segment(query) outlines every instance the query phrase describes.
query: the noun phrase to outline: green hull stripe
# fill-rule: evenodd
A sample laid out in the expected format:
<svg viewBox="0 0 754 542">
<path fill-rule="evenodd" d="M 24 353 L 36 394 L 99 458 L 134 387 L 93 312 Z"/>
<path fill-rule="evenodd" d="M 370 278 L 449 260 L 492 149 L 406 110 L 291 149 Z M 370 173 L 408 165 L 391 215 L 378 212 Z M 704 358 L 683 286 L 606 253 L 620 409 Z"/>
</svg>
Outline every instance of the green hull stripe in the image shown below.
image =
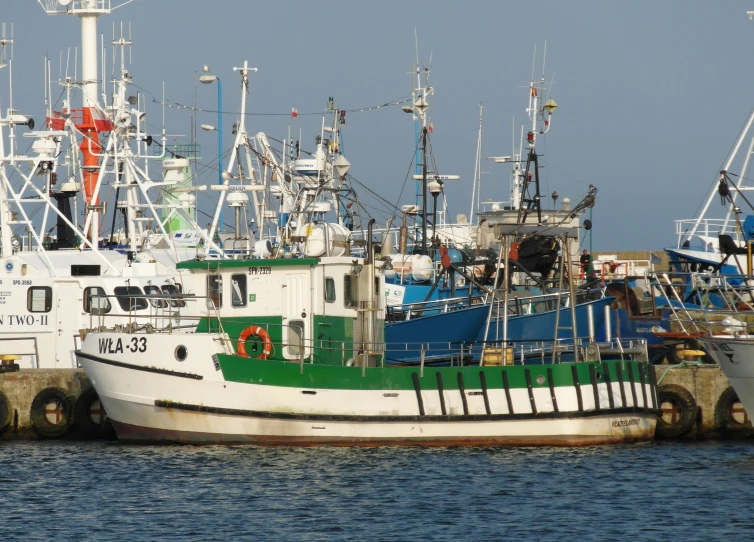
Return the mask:
<svg viewBox="0 0 754 542">
<path fill-rule="evenodd" d="M 225 379 L 233 382 L 274 386 L 315 389 L 414 391 L 413 374 L 419 374 L 420 367 L 369 367 L 363 376 L 361 367 L 347 367 L 304 363 L 302 373 L 300 363 L 253 359 L 229 355 L 217 355 Z M 595 372 L 595 382 L 604 383 L 604 371 L 608 370 L 615 375 L 620 371 L 624 376 L 624 382 L 639 382 L 648 369 L 647 363 L 615 360 L 613 361 L 552 364 L 546 365 L 440 367 L 424 368 L 423 377 L 419 378 L 422 390 L 438 390 L 438 380 L 445 382 L 445 389 L 459 390 L 459 380 L 468 389 L 482 389 L 482 373 L 487 389 L 503 389 L 504 372 L 511 388 L 527 388 L 527 380 L 525 372 L 529 373 L 532 388 L 549 388 L 548 369 L 551 369 L 551 378 L 553 387 L 565 387 L 575 385 L 571 367 L 575 368 L 580 383 L 591 382 L 590 367 Z"/>
</svg>

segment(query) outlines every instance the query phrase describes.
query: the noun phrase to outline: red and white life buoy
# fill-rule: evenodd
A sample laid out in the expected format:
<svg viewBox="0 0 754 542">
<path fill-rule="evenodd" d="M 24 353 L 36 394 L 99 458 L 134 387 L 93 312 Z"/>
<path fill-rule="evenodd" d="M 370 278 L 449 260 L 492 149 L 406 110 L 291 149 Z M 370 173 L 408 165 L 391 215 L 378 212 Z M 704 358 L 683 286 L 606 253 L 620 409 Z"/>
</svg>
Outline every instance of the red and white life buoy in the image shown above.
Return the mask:
<svg viewBox="0 0 754 542">
<path fill-rule="evenodd" d="M 250 357 L 246 350 L 246 346 L 245 341 L 252 336 L 257 336 L 263 341 L 263 349 L 261 354 L 255 358 L 265 360 L 269 358 L 272 348 L 272 342 L 267 331 L 258 326 L 250 326 L 243 330 L 239 336 L 237 347 L 237 355 L 244 357 Z"/>
</svg>

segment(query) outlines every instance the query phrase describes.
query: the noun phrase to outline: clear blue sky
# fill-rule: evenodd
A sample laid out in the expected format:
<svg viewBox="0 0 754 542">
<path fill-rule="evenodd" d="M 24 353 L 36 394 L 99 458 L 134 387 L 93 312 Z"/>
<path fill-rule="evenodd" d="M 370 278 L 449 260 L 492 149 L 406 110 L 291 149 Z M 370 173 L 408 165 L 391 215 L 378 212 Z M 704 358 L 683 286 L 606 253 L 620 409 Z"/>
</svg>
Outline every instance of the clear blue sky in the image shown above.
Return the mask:
<svg viewBox="0 0 754 542">
<path fill-rule="evenodd" d="M 592 183 L 600 189 L 593 217 L 593 247 L 595 251 L 656 250 L 675 243 L 673 220 L 692 217 L 714 182 L 721 165 L 752 106 L 754 25 L 745 14 L 754 2 L 648 1 L 623 2 L 583 1 L 514 2 L 501 0 L 456 2 L 410 1 L 250 2 L 246 0 L 138 0 L 99 20 L 99 32 L 111 41 L 113 23 L 131 23 L 134 82 L 160 99 L 164 82 L 168 101 L 191 104 L 195 96 L 199 108 L 216 109 L 216 88 L 194 84 L 205 63 L 223 79 L 225 126 L 230 127 L 240 106 L 238 76 L 231 69 L 247 60 L 260 71 L 251 75 L 250 111 L 284 115 L 250 117 L 247 129 L 283 139 L 290 123 L 297 134 L 302 127 L 304 147 L 311 148 L 322 118 L 318 115 L 302 116 L 292 124 L 288 113 L 293 106 L 301 113 L 322 112 L 330 95 L 342 109 L 367 107 L 407 97 L 411 89 L 408 73 L 415 58 L 414 29 L 418 32 L 421 62 L 432 56 L 431 85 L 437 89 L 429 110 L 434 124 L 433 147 L 440 172 L 459 174 L 463 179 L 447 187 L 451 215 L 469 212 L 478 122 L 478 102 L 485 103 L 484 156 L 511 154 L 513 118 L 518 128 L 523 121 L 535 44 L 540 52 L 547 40 L 546 76 L 555 80 L 552 96 L 560 106 L 539 149 L 545 153 L 542 192 L 578 200 Z M 348 115 L 344 138 L 352 175 L 398 205 L 413 201 L 413 181 L 404 186 L 414 150 L 413 122 L 396 107 Z M 14 106 L 20 112 L 43 118 L 43 56 L 50 55 L 54 79 L 60 72 L 60 54 L 79 44 L 80 23 L 75 17 L 48 17 L 35 0 L 1 0 L 0 20 L 15 23 Z M 486 162 L 482 199 L 506 199 L 510 167 Z M 169 110 L 167 132 L 189 136 L 190 113 Z M 216 158 L 216 136 L 200 133 L 205 162 Z M 148 103 L 148 117 L 151 131 L 161 130 L 159 105 Z M 201 182 L 214 183 L 217 174 L 205 169 L 199 172 Z M 0 105 L 7 109 L 7 76 L 3 74 Z M 215 124 L 214 114 L 200 114 L 197 122 Z"/>
</svg>

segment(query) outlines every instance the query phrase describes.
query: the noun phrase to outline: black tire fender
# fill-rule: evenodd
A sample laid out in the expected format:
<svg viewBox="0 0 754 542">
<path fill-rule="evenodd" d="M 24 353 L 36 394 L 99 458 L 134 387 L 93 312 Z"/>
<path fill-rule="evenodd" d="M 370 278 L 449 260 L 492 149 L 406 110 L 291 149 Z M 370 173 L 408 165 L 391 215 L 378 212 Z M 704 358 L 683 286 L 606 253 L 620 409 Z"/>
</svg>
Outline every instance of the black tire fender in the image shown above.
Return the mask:
<svg viewBox="0 0 754 542">
<path fill-rule="evenodd" d="M 715 407 L 715 427 L 724 438 L 737 439 L 749 438 L 754 436 L 754 428 L 740 402 L 738 395 L 733 387 L 729 386 L 720 396 Z M 734 418 L 734 408 L 737 403 L 744 412 L 743 424 Z"/>
<path fill-rule="evenodd" d="M 695 399 L 687 389 L 675 384 L 664 384 L 659 386 L 657 390 L 658 402 L 661 411 L 656 428 L 656 437 L 662 439 L 673 439 L 680 438 L 688 434 L 695 424 L 698 408 Z"/>
<path fill-rule="evenodd" d="M 39 437 L 48 439 L 61 438 L 69 432 L 74 420 L 74 402 L 64 389 L 57 387 L 50 387 L 42 390 L 35 396 L 31 406 L 30 419 L 32 428 Z M 48 411 L 49 405 L 54 405 L 54 410 Z"/>
<path fill-rule="evenodd" d="M 10 402 L 7 397 L 4 393 L 0 391 L 0 435 L 6 432 L 10 426 L 12 421 L 12 414 L 13 410 Z"/>
<path fill-rule="evenodd" d="M 86 388 L 80 395 L 76 401 L 75 408 L 75 424 L 78 429 L 82 437 L 89 438 L 110 439 L 115 438 L 115 433 L 110 420 L 102 407 L 97 392 L 92 388 Z M 93 412 L 92 407 L 97 405 L 98 403 L 101 408 L 95 410 L 100 412 L 99 416 L 93 416 Z"/>
</svg>

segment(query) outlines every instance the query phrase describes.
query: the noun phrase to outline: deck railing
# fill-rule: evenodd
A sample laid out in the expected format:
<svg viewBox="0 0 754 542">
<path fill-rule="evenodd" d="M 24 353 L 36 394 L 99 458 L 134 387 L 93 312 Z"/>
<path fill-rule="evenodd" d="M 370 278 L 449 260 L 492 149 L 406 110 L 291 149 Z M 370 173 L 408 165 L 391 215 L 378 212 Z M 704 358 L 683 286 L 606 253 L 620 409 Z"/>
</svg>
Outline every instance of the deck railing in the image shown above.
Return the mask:
<svg viewBox="0 0 754 542">
<path fill-rule="evenodd" d="M 37 337 L 0 337 L 0 354 L 16 356 L 23 358 L 28 357 L 31 368 L 39 368 L 39 350 L 37 341 Z M 71 367 L 75 367 L 75 362 L 73 362 Z"/>
</svg>

